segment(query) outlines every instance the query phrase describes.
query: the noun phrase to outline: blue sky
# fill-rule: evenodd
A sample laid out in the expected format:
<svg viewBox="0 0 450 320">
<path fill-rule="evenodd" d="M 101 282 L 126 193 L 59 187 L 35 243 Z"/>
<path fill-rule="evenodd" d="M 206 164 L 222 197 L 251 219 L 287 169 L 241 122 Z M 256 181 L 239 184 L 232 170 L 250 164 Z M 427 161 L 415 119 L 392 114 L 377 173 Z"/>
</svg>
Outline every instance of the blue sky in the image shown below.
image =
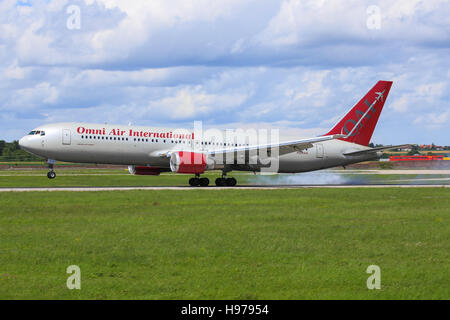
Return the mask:
<svg viewBox="0 0 450 320">
<path fill-rule="evenodd" d="M 432 0 L 365 1 L 357 0 L 292 0 L 276 1 L 240 0 L 83 0 L 61 1 L 31 0 L 0 0 L 0 139 L 18 139 L 33 128 L 46 123 L 65 121 L 82 121 L 191 128 L 194 120 L 202 120 L 207 127 L 230 128 L 244 127 L 263 128 L 280 128 L 283 134 L 302 137 L 323 134 L 379 80 L 393 80 L 394 84 L 373 138 L 374 143 L 392 144 L 409 143 L 432 143 L 450 145 L 450 0 Z M 74 5 L 80 9 L 80 28 L 67 28 L 67 21 L 72 18 L 67 8 Z"/>
</svg>

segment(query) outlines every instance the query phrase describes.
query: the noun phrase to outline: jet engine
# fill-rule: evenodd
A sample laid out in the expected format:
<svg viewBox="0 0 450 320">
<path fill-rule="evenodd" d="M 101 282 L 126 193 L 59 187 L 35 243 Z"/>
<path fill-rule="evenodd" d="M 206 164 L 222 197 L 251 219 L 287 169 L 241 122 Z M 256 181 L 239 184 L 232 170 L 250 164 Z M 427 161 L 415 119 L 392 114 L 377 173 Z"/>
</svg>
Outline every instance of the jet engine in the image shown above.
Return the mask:
<svg viewBox="0 0 450 320">
<path fill-rule="evenodd" d="M 161 172 L 161 169 L 157 167 L 143 166 L 129 166 L 128 169 L 130 174 L 135 175 L 144 175 L 159 176 Z"/>
<path fill-rule="evenodd" d="M 184 151 L 181 151 L 172 153 L 170 161 L 170 167 L 173 172 L 187 174 L 201 174 L 208 170 L 214 169 L 215 165 L 214 161 L 212 159 L 208 159 L 206 155 L 201 153 L 188 152 Z"/>
</svg>

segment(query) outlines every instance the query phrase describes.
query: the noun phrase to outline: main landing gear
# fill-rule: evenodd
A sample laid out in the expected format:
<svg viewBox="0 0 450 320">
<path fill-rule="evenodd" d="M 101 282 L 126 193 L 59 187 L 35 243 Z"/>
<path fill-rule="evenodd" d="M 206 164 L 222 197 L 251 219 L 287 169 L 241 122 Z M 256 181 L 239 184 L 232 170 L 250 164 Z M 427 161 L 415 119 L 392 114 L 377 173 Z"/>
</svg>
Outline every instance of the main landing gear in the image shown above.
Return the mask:
<svg viewBox="0 0 450 320">
<path fill-rule="evenodd" d="M 196 175 L 196 177 L 189 179 L 189 185 L 193 187 L 206 187 L 208 186 L 210 182 L 208 178 L 200 178 L 200 175 Z M 221 178 L 217 178 L 215 181 L 216 186 L 228 186 L 233 187 L 231 186 L 236 186 L 237 182 L 236 178 L 230 177 L 232 178 L 227 178 L 224 174 Z"/>
<path fill-rule="evenodd" d="M 238 181 L 234 178 L 233 177 L 229 178 L 221 177 L 223 178 L 217 178 L 215 181 L 216 186 L 236 186 L 237 182 Z"/>
<path fill-rule="evenodd" d="M 189 185 L 195 187 L 201 186 L 202 187 L 206 187 L 208 186 L 210 182 L 208 178 L 200 178 L 199 174 L 198 176 L 197 174 L 196 177 L 189 180 Z"/>
<path fill-rule="evenodd" d="M 237 182 L 238 181 L 234 178 L 233 177 L 229 178 L 226 177 L 228 171 L 229 172 L 232 170 L 228 170 L 225 168 L 226 169 L 222 171 L 222 176 L 221 178 L 217 178 L 215 182 L 216 186 L 221 186 L 219 187 L 227 186 L 231 187 L 236 186 Z"/>
</svg>

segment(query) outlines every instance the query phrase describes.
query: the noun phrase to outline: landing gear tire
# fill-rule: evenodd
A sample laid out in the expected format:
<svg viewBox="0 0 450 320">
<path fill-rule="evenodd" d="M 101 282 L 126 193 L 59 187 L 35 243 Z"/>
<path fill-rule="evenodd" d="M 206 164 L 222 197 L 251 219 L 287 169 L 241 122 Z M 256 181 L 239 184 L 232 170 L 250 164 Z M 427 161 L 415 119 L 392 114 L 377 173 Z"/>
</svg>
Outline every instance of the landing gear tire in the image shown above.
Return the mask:
<svg viewBox="0 0 450 320">
<path fill-rule="evenodd" d="M 208 186 L 210 182 L 208 178 L 201 178 L 200 181 L 200 186 L 202 187 L 206 187 Z"/>
<path fill-rule="evenodd" d="M 224 178 L 217 178 L 215 181 L 216 186 L 224 186 L 228 185 L 226 183 L 226 179 Z"/>
<path fill-rule="evenodd" d="M 232 186 L 230 187 L 236 186 L 237 182 L 238 181 L 234 178 L 227 178 L 226 181 L 226 185 L 228 186 Z"/>
<path fill-rule="evenodd" d="M 193 187 L 196 187 L 200 185 L 200 179 L 198 178 L 193 178 L 189 179 L 189 185 Z"/>
<path fill-rule="evenodd" d="M 56 173 L 53 171 L 51 171 L 47 173 L 47 177 L 50 179 L 55 179 L 56 177 Z"/>
</svg>

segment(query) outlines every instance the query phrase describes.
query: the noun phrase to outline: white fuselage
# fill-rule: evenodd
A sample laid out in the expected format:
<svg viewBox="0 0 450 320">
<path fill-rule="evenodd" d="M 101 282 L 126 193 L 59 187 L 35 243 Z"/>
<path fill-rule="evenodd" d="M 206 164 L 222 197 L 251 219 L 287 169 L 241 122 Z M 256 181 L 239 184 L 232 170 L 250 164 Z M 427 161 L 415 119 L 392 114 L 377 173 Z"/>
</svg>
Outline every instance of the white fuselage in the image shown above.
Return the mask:
<svg viewBox="0 0 450 320">
<path fill-rule="evenodd" d="M 245 142 L 228 141 L 224 138 L 221 140 L 196 137 L 192 132 L 185 131 L 182 135 L 170 129 L 162 128 L 142 127 L 84 123 L 59 123 L 55 124 L 45 125 L 33 131 L 45 132 L 44 136 L 40 134 L 28 135 L 22 138 L 19 143 L 24 150 L 44 158 L 68 162 L 106 164 L 153 166 L 163 168 L 170 168 L 169 158 L 160 155 L 164 153 L 187 150 L 201 153 L 220 149 L 246 146 Z M 370 149 L 367 147 L 339 140 L 331 140 L 315 144 L 312 148 L 279 156 L 278 173 L 293 173 L 317 170 L 376 159 L 373 155 L 354 156 L 350 157 L 342 154 L 351 152 Z M 247 166 L 234 166 L 232 170 L 239 170 L 258 171 Z"/>
</svg>

